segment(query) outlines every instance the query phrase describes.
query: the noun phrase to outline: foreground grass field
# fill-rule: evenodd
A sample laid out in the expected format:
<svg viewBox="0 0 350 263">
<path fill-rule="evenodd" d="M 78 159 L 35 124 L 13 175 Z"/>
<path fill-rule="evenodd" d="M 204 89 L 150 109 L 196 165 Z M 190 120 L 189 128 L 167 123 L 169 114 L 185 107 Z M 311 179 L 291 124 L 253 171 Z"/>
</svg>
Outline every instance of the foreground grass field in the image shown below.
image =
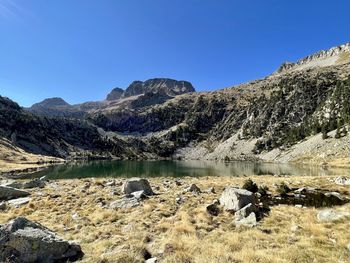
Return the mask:
<svg viewBox="0 0 350 263">
<path fill-rule="evenodd" d="M 350 252 L 347 247 L 350 242 L 350 220 L 321 223 L 317 221 L 317 213 L 320 209 L 280 205 L 272 207 L 270 213 L 260 221 L 257 228 L 236 228 L 233 222 L 233 215 L 227 212 L 221 212 L 216 218 L 206 212 L 206 205 L 219 198 L 225 186 L 241 186 L 247 178 L 241 177 L 204 177 L 202 178 L 181 178 L 180 182 L 170 178 L 149 178 L 153 190 L 159 194 L 143 201 L 139 207 L 115 210 L 107 208 L 109 203 L 122 197 L 120 186 L 125 179 L 83 179 L 50 181 L 44 189 L 32 189 L 32 199 L 30 203 L 19 208 L 8 208 L 0 213 L 0 223 L 4 223 L 17 216 L 24 216 L 48 227 L 66 239 L 79 242 L 85 254 L 83 262 L 144 262 L 144 258 L 151 255 L 158 258 L 159 262 L 187 262 L 195 263 L 218 262 L 279 262 L 350 262 Z M 315 187 L 339 192 L 344 195 L 350 195 L 350 186 L 339 186 L 330 181 L 331 177 L 290 177 L 255 176 L 250 177 L 259 185 L 266 185 L 274 193 L 275 185 L 283 181 L 291 187 Z M 203 191 L 198 196 L 184 190 L 193 182 Z M 350 211 L 350 204 L 334 208 Z M 215 193 L 204 192 L 209 187 L 215 187 Z M 181 196 L 183 203 L 179 205 L 176 198 Z M 115 185 L 107 182 L 115 180 Z"/>
</svg>

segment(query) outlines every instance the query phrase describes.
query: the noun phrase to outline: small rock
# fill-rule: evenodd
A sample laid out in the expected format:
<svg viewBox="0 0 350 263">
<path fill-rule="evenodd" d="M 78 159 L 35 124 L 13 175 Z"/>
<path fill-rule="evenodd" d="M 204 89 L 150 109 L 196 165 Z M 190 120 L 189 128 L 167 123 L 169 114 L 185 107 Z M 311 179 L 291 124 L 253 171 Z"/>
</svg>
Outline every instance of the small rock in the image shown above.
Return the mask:
<svg viewBox="0 0 350 263">
<path fill-rule="evenodd" d="M 308 191 L 304 188 L 300 188 L 296 190 L 295 189 L 294 193 L 299 194 L 305 193 Z"/>
<path fill-rule="evenodd" d="M 236 221 L 240 221 L 245 218 L 249 216 L 252 213 L 257 211 L 256 206 L 255 206 L 251 203 L 247 205 L 239 210 L 235 212 L 235 219 Z"/>
<path fill-rule="evenodd" d="M 340 185 L 350 185 L 350 179 L 342 176 L 338 177 L 333 181 L 337 184 Z"/>
<path fill-rule="evenodd" d="M 350 216 L 350 213 L 345 211 L 337 211 L 333 209 L 327 209 L 319 212 L 317 216 L 318 221 L 322 221 L 329 222 L 333 221 L 340 220 L 342 219 Z"/>
<path fill-rule="evenodd" d="M 295 207 L 299 208 L 303 208 L 303 205 L 299 204 L 296 204 Z"/>
<path fill-rule="evenodd" d="M 256 216 L 254 212 L 252 212 L 249 216 L 240 220 L 235 220 L 235 224 L 237 227 L 244 226 L 251 227 L 255 227 L 257 225 L 257 221 Z"/>
<path fill-rule="evenodd" d="M 216 216 L 220 213 L 219 202 L 220 201 L 216 200 L 215 201 L 206 207 L 207 212 L 212 215 L 215 216 Z"/>
<path fill-rule="evenodd" d="M 188 192 L 191 192 L 197 194 L 201 193 L 201 191 L 199 187 L 195 184 L 191 184 L 191 186 L 185 190 Z"/>
<path fill-rule="evenodd" d="M 78 213 L 74 213 L 72 216 L 72 219 L 75 220 L 79 220 L 80 218 L 80 217 Z"/>
<path fill-rule="evenodd" d="M 19 208 L 19 207 L 29 203 L 31 199 L 30 197 L 23 197 L 25 198 L 21 198 L 13 199 L 8 201 L 8 204 L 14 207 Z"/>
<path fill-rule="evenodd" d="M 180 196 L 176 198 L 176 203 L 179 204 L 183 204 L 185 202 L 185 198 L 181 196 Z"/>
<path fill-rule="evenodd" d="M 1 211 L 6 210 L 7 206 L 5 202 L 0 202 L 0 210 L 3 210 Z"/>
<path fill-rule="evenodd" d="M 128 198 L 125 197 L 125 198 L 118 200 L 114 201 L 111 203 L 110 204 L 110 208 L 114 209 L 119 208 L 132 208 L 140 205 L 139 201 L 138 199 L 134 197 Z"/>
<path fill-rule="evenodd" d="M 298 225 L 292 225 L 290 230 L 292 230 L 290 231 L 294 233 L 300 231 L 301 229 L 302 228 Z"/>
<path fill-rule="evenodd" d="M 213 187 L 211 187 L 205 191 L 210 194 L 215 194 L 216 192 L 215 193 L 215 188 Z"/>
<path fill-rule="evenodd" d="M 116 186 L 115 181 L 110 181 L 106 183 L 106 186 L 115 186 L 115 184 Z"/>
<path fill-rule="evenodd" d="M 157 263 L 158 262 L 156 257 L 148 259 L 144 262 L 147 263 Z"/>
</svg>

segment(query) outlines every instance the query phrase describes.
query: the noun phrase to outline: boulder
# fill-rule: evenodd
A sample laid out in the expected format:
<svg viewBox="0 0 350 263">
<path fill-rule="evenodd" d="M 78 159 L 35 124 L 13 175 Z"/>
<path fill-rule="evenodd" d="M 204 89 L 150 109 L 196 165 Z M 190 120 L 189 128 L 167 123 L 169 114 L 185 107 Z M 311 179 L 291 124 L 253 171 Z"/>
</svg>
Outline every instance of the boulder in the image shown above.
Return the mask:
<svg viewBox="0 0 350 263">
<path fill-rule="evenodd" d="M 350 216 L 350 213 L 345 211 L 337 211 L 333 209 L 325 209 L 327 210 L 323 210 L 318 213 L 317 216 L 318 221 L 323 222 L 330 222 L 340 220 Z"/>
<path fill-rule="evenodd" d="M 247 190 L 237 188 L 233 187 L 226 187 L 220 198 L 220 204 L 223 205 L 225 210 L 230 211 L 237 211 L 249 204 L 251 204 L 255 207 L 256 201 L 255 197 L 253 193 Z"/>
<path fill-rule="evenodd" d="M 216 216 L 220 213 L 219 202 L 220 201 L 216 200 L 215 201 L 206 207 L 207 212 L 212 215 L 215 216 Z"/>
<path fill-rule="evenodd" d="M 144 262 L 147 263 L 157 263 L 158 261 L 156 257 L 154 257 L 149 259 L 148 259 Z"/>
<path fill-rule="evenodd" d="M 21 216 L 6 224 L 0 226 L 0 262 L 22 262 L 26 263 L 35 262 L 58 262 L 75 261 L 81 259 L 84 255 L 79 245 L 66 241 L 60 238 L 54 233 L 45 227 L 38 223 L 29 221 Z"/>
<path fill-rule="evenodd" d="M 255 205 L 251 203 L 247 205 L 239 210 L 235 212 L 235 220 L 239 221 L 247 217 L 252 213 L 257 211 L 257 209 Z"/>
<path fill-rule="evenodd" d="M 127 195 L 131 194 L 134 192 L 140 191 L 144 191 L 144 194 L 150 196 L 148 195 L 153 195 L 154 193 L 148 181 L 148 180 L 140 178 L 133 178 L 128 180 L 123 184 L 122 188 L 122 192 Z"/>
<path fill-rule="evenodd" d="M 251 227 L 255 227 L 257 224 L 256 214 L 253 212 L 251 213 L 247 216 L 247 217 L 240 220 L 235 220 L 235 225 L 238 227 L 242 226 Z"/>
<path fill-rule="evenodd" d="M 31 193 L 21 190 L 12 187 L 1 185 L 0 185 L 0 200 L 8 200 L 23 197 L 29 196 L 30 194 Z"/>
<path fill-rule="evenodd" d="M 13 187 L 11 188 L 26 189 L 37 188 L 41 188 L 45 187 L 46 184 L 45 181 L 44 181 L 40 179 L 33 179 L 33 180 L 26 182 L 18 182 L 13 180 L 2 185 L 4 186 Z"/>
<path fill-rule="evenodd" d="M 337 184 L 340 185 L 350 185 L 350 179 L 342 176 L 338 177 L 333 181 Z"/>
</svg>

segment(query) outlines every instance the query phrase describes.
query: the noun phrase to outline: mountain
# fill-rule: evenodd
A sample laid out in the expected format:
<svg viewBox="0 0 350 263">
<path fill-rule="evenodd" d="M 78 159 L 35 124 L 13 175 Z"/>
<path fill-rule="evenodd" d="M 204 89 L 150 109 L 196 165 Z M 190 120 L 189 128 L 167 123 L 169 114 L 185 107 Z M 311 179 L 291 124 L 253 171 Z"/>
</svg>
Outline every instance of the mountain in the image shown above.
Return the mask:
<svg viewBox="0 0 350 263">
<path fill-rule="evenodd" d="M 46 99 L 41 102 L 34 104 L 29 108 L 27 110 L 33 113 L 43 116 L 50 116 L 74 118 L 78 118 L 82 119 L 95 110 L 113 108 L 118 104 L 125 105 L 124 102 L 128 101 L 128 107 L 144 105 L 152 105 L 162 103 L 178 95 L 192 92 L 196 92 L 191 83 L 186 81 L 181 81 L 165 78 L 148 79 L 144 82 L 140 81 L 134 81 L 124 90 L 120 88 L 114 88 L 107 96 L 105 101 L 87 102 L 81 104 L 71 105 L 66 102 L 61 98 L 52 98 Z M 130 103 L 135 100 L 137 102 Z"/>
<path fill-rule="evenodd" d="M 36 114 L 31 114 L 19 108 L 21 119 L 30 119 L 35 122 L 23 127 L 39 126 L 40 130 L 23 132 L 18 124 L 14 127 L 3 121 L 0 127 L 6 130 L 4 137 L 11 139 L 13 133 L 20 129 L 23 142 L 29 139 L 31 144 L 15 142 L 19 146 L 33 149 L 46 140 L 46 134 L 54 143 L 56 150 L 45 151 L 51 155 L 60 156 L 59 149 L 65 149 L 63 156 L 69 156 L 77 150 L 68 150 L 59 141 L 63 141 L 76 149 L 86 148 L 89 152 L 98 151 L 120 158 L 165 158 L 232 160 L 299 161 L 324 163 L 344 159 L 350 155 L 350 136 L 348 130 L 350 119 L 350 43 L 319 52 L 297 61 L 285 63 L 272 74 L 262 79 L 212 92 L 197 93 L 189 82 L 166 79 L 153 79 L 145 81 L 135 81 L 124 91 L 118 88 L 113 90 L 108 96 L 108 100 L 100 102 L 92 102 L 76 105 L 70 105 L 58 99 L 39 104 L 41 112 L 35 112 L 39 105 L 29 109 Z M 77 118 L 70 119 L 79 111 L 83 113 Z M 51 122 L 56 133 L 52 134 L 50 128 Z M 43 137 L 31 139 L 37 133 Z M 51 116 L 43 118 L 37 115 Z"/>
</svg>

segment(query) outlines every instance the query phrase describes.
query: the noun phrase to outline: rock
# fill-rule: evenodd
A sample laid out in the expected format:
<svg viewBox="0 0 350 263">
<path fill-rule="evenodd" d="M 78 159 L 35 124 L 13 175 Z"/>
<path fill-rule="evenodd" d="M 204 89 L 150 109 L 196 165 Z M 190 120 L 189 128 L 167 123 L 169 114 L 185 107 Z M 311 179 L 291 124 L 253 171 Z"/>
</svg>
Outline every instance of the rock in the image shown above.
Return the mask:
<svg viewBox="0 0 350 263">
<path fill-rule="evenodd" d="M 144 191 L 144 194 L 150 196 L 148 195 L 153 195 L 154 193 L 148 181 L 148 180 L 140 178 L 133 178 L 128 180 L 123 184 L 122 188 L 122 192 L 127 195 L 138 191 Z"/>
<path fill-rule="evenodd" d="M 48 176 L 43 176 L 39 178 L 40 180 L 45 182 L 49 181 L 47 177 Z"/>
<path fill-rule="evenodd" d="M 235 220 L 235 224 L 237 227 L 244 226 L 251 227 L 255 227 L 257 225 L 257 221 L 256 216 L 254 212 L 253 212 L 249 214 L 249 216 L 240 220 Z"/>
<path fill-rule="evenodd" d="M 0 237 L 1 235 L 0 244 L 0 262 L 7 262 L 58 262 L 75 261 L 81 259 L 84 255 L 79 245 L 66 241 L 60 238 L 54 233 L 45 227 L 38 223 L 30 221 L 22 217 L 18 217 L 9 223 L 4 225 L 0 225 Z"/>
<path fill-rule="evenodd" d="M 1 211 L 6 210 L 7 206 L 5 202 L 0 202 L 0 209 Z"/>
<path fill-rule="evenodd" d="M 201 193 L 201 191 L 199 187 L 195 184 L 191 184 L 190 187 L 189 186 L 186 190 L 187 192 L 191 192 L 197 194 Z"/>
<path fill-rule="evenodd" d="M 256 212 L 257 210 L 256 206 L 253 204 L 251 203 L 247 205 L 239 210 L 235 212 L 235 220 L 239 221 L 249 216 L 252 212 Z"/>
<path fill-rule="evenodd" d="M 140 200 L 148 198 L 144 191 L 138 191 L 131 193 L 132 194 L 126 196 L 126 197 L 131 198 L 133 197 L 137 199 L 138 200 Z"/>
<path fill-rule="evenodd" d="M 21 190 L 15 188 L 2 185 L 0 187 L 0 200 L 8 200 L 23 197 L 29 196 L 30 194 L 31 193 Z"/>
<path fill-rule="evenodd" d="M 219 202 L 220 201 L 216 200 L 215 201 L 206 207 L 207 212 L 212 215 L 215 216 L 216 216 L 220 213 Z"/>
<path fill-rule="evenodd" d="M 301 229 L 302 228 L 298 225 L 292 225 L 290 230 L 292 230 L 290 231 L 294 233 L 300 231 Z"/>
<path fill-rule="evenodd" d="M 21 188 L 25 189 L 36 188 L 41 188 L 45 187 L 46 184 L 45 181 L 39 179 L 36 179 L 32 180 L 28 182 L 23 183 Z"/>
<path fill-rule="evenodd" d="M 333 209 L 327 209 L 319 212 L 317 216 L 318 221 L 330 222 L 343 219 L 350 216 L 350 213 L 345 211 L 337 211 Z"/>
<path fill-rule="evenodd" d="M 176 198 L 176 203 L 179 204 L 183 204 L 184 203 L 186 199 L 184 197 L 180 196 Z"/>
<path fill-rule="evenodd" d="M 302 194 L 307 192 L 308 191 L 304 188 L 300 188 L 296 190 L 293 192 L 297 194 Z"/>
<path fill-rule="evenodd" d="M 110 208 L 114 209 L 121 208 L 130 208 L 135 207 L 140 205 L 139 201 L 138 199 L 134 197 L 128 198 L 125 197 L 125 198 L 118 200 L 114 201 L 111 203 L 110 204 Z"/>
<path fill-rule="evenodd" d="M 23 197 L 25 198 L 21 198 L 13 199 L 8 201 L 8 204 L 17 208 L 23 205 L 28 204 L 31 200 L 31 198 L 29 197 Z"/>
<path fill-rule="evenodd" d="M 345 177 L 339 176 L 341 177 L 337 177 L 334 181 L 336 184 L 341 185 L 350 185 L 350 179 Z"/>
<path fill-rule="evenodd" d="M 210 194 L 215 194 L 216 192 L 215 193 L 215 188 L 213 187 L 211 187 L 205 191 Z"/>
<path fill-rule="evenodd" d="M 115 181 L 110 181 L 106 183 L 106 186 L 115 186 L 116 185 Z"/>
<path fill-rule="evenodd" d="M 245 206 L 251 203 L 255 206 L 256 201 L 253 193 L 247 190 L 235 188 L 236 187 L 226 187 L 220 198 L 220 204 L 224 206 L 225 210 L 230 211 L 237 211 L 244 207 Z"/>
<path fill-rule="evenodd" d="M 156 257 L 148 259 L 144 262 L 147 263 L 157 263 L 158 262 Z"/>
<path fill-rule="evenodd" d="M 74 213 L 73 215 L 72 213 L 72 219 L 75 220 L 79 220 L 80 218 L 79 214 L 78 213 Z"/>
</svg>

